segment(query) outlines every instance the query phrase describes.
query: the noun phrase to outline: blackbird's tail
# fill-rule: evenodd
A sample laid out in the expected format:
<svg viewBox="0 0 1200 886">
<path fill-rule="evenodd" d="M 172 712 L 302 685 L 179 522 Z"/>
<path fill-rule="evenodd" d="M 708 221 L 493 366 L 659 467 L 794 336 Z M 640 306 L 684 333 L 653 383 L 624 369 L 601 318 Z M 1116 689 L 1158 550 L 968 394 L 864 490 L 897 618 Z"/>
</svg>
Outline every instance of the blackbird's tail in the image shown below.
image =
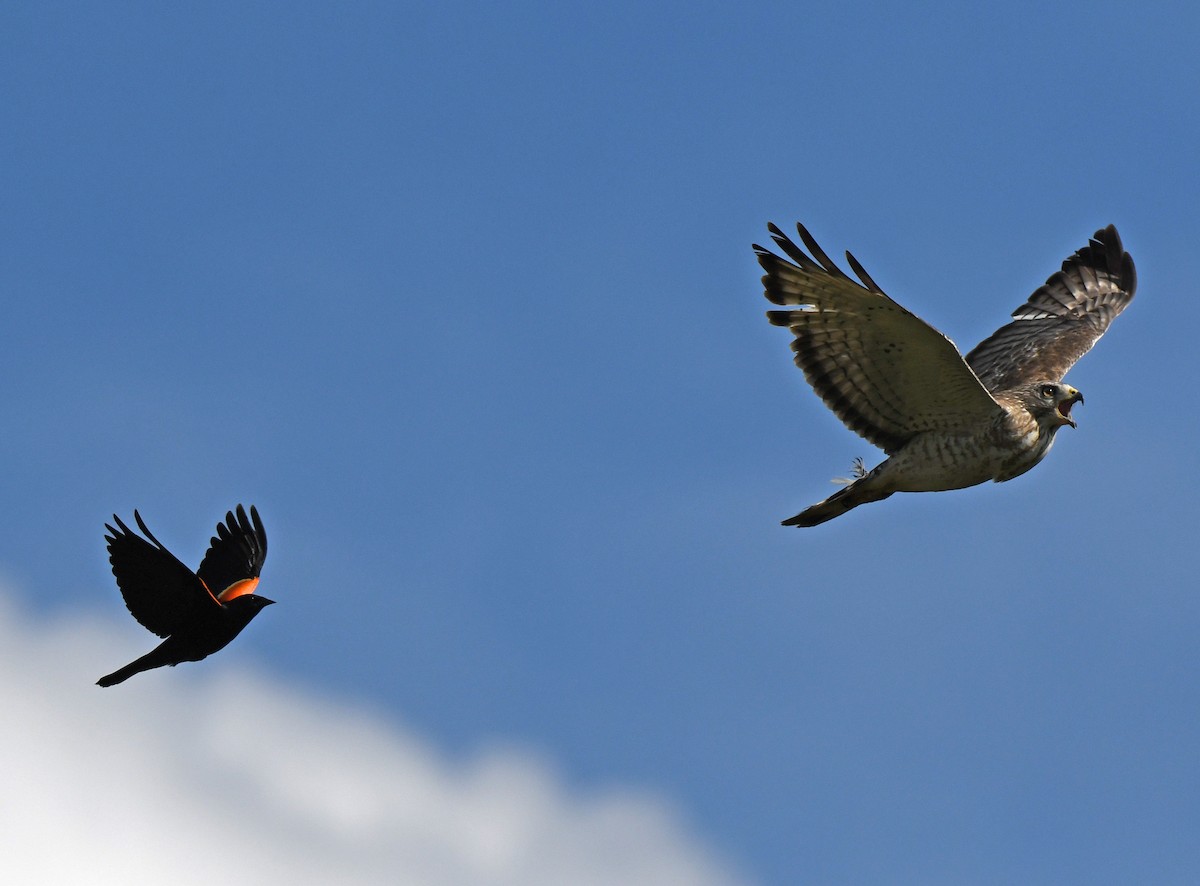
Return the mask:
<svg viewBox="0 0 1200 886">
<path fill-rule="evenodd" d="M 96 685 L 103 687 L 108 687 L 121 683 L 138 673 L 158 667 L 168 663 L 162 660 L 162 655 L 155 656 L 158 650 L 156 649 L 121 668 L 99 679 Z"/>
<path fill-rule="evenodd" d="M 99 679 L 96 685 L 103 687 L 109 687 L 121 683 L 140 671 L 140 668 L 136 667 L 135 663 L 126 666 L 118 670 Z"/>
</svg>

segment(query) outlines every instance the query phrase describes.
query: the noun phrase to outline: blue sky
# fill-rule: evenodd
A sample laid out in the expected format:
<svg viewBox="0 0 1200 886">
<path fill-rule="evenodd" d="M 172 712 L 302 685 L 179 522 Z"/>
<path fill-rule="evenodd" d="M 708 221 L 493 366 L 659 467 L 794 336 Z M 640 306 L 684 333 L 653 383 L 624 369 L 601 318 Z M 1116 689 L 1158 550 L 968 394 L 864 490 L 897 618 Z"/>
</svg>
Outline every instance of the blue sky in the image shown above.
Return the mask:
<svg viewBox="0 0 1200 886">
<path fill-rule="evenodd" d="M 533 757 L 572 798 L 622 785 L 666 804 L 683 834 L 744 882 L 1173 882 L 1195 871 L 1200 685 L 1191 666 L 1200 613 L 1193 591 L 1197 303 L 1190 283 L 1197 230 L 1195 11 L 1184 4 L 930 5 L 873 4 L 206 4 L 201 8 L 34 3 L 0 13 L 0 268 L 8 295 L 0 370 L 6 406 L 1 562 L 19 633 L 104 623 L 116 653 L 63 665 L 86 686 L 155 640 L 126 616 L 105 561 L 103 522 L 138 508 L 160 539 L 194 566 L 218 518 L 239 501 L 258 505 L 272 541 L 261 592 L 279 601 L 217 660 L 142 676 L 103 697 L 111 716 L 138 720 L 149 702 L 248 673 L 281 691 L 329 701 L 416 736 L 451 767 L 503 746 Z M 1139 269 L 1138 298 L 1068 378 L 1087 398 L 1045 463 L 1012 483 L 938 495 L 895 497 L 808 532 L 778 526 L 874 449 L 839 425 L 792 366 L 786 332 L 768 326 L 751 243 L 801 219 L 832 256 L 849 248 L 888 293 L 967 349 L 987 335 L 1099 227 L 1115 222 Z M 253 743 L 253 709 L 237 729 Z M 68 654 L 46 641 L 33 656 Z"/>
</svg>

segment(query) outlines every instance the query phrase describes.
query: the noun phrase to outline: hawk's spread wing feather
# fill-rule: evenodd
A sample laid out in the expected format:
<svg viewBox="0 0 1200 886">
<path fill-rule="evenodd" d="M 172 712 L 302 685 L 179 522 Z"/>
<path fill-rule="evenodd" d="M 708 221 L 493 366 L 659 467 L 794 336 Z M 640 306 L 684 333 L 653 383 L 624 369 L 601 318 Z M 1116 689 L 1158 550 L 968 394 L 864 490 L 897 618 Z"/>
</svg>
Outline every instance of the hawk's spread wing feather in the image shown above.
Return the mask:
<svg viewBox="0 0 1200 886">
<path fill-rule="evenodd" d="M 1111 322 L 1132 300 L 1136 287 L 1136 274 L 1132 259 L 1124 249 L 1115 227 L 1111 225 L 1095 233 L 1090 242 L 1063 263 L 1062 270 L 1054 274 L 1012 315 L 1014 319 L 982 342 L 967 355 L 966 361 L 990 391 L 1010 389 L 1029 382 L 1046 381 L 1058 382 L 1082 355 L 1086 353 L 1104 333 Z"/>
<path fill-rule="evenodd" d="M 243 506 L 239 504 L 235 512 L 227 512 L 225 521 L 217 524 L 217 535 L 211 538 L 210 546 L 198 570 L 199 577 L 220 600 L 226 602 L 234 597 L 253 591 L 264 564 L 267 550 L 267 537 L 261 520 L 255 507 L 251 506 L 249 519 Z"/>
<path fill-rule="evenodd" d="M 916 434 L 927 431 L 972 428 L 995 419 L 1003 411 L 962 358 L 954 344 L 940 332 L 889 298 L 848 252 L 847 259 L 862 285 L 849 278 L 832 262 L 802 225 L 796 227 L 812 258 L 771 223 L 772 239 L 791 262 L 756 244 L 754 248 L 765 274 L 762 279 L 766 297 L 775 304 L 799 306 L 793 310 L 768 311 L 770 323 L 791 328 L 796 363 L 823 402 L 850 428 L 890 455 Z"/>
<path fill-rule="evenodd" d="M 135 519 L 145 538 L 138 536 L 114 515 L 118 529 L 106 524 L 108 548 L 113 572 L 127 607 L 136 620 L 153 633 L 164 638 L 175 632 L 177 628 L 220 605 L 198 577 L 156 539 L 135 509 Z"/>
</svg>

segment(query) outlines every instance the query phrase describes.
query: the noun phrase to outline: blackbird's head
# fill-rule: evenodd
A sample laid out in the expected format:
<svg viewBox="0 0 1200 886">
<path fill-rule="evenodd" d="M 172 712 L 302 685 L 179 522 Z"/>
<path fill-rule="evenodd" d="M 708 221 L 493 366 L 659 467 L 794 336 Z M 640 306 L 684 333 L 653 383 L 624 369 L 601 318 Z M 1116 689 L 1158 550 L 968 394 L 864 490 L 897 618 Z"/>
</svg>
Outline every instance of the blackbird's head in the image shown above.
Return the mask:
<svg viewBox="0 0 1200 886">
<path fill-rule="evenodd" d="M 257 615 L 266 606 L 272 605 L 275 601 L 256 594 L 245 594 L 231 600 L 225 604 L 227 610 L 245 619 L 246 624 Z"/>
</svg>

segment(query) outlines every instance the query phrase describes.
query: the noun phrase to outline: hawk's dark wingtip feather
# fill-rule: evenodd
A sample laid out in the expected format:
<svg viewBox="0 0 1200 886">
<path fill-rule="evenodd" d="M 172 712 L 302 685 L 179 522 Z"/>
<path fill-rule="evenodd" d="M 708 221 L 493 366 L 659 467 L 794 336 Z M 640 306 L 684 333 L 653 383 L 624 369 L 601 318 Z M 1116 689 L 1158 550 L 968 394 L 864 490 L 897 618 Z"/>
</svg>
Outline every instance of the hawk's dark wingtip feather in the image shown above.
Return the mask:
<svg viewBox="0 0 1200 886">
<path fill-rule="evenodd" d="M 846 251 L 845 255 L 848 262 L 854 272 L 867 289 L 881 295 L 885 294 L 882 289 L 870 276 L 863 267 L 849 251 Z"/>
<path fill-rule="evenodd" d="M 790 264 L 779 256 L 757 245 L 759 264 L 766 273 L 761 278 L 761 282 L 764 288 L 764 295 L 770 302 L 780 305 L 785 305 L 789 303 L 785 296 L 777 292 L 774 284 L 773 279 L 785 267 L 790 267 Z M 815 264 L 805 257 L 808 267 L 816 268 Z"/>
<path fill-rule="evenodd" d="M 773 223 L 769 223 L 768 228 L 776 245 L 794 262 L 800 267 L 806 269 L 815 269 L 821 266 L 805 253 L 785 234 Z M 782 260 L 777 256 L 771 255 L 777 262 Z"/>
<path fill-rule="evenodd" d="M 1120 285 L 1132 295 L 1136 289 L 1136 269 L 1131 256 L 1125 250 L 1119 234 L 1114 225 L 1110 224 L 1097 232 L 1093 237 L 1093 243 L 1104 250 L 1105 262 L 1108 270 L 1120 279 Z"/>
<path fill-rule="evenodd" d="M 779 249 L 799 267 L 806 270 L 819 270 L 839 279 L 848 280 L 852 279 L 824 252 L 816 240 L 802 223 L 797 222 L 797 230 L 800 238 L 811 254 L 807 254 L 773 223 L 768 223 L 768 229 Z M 786 264 L 785 260 L 755 242 L 752 247 L 760 264 L 768 274 L 762 278 L 768 300 L 778 304 L 786 304 L 773 295 L 769 286 L 771 273 L 775 272 L 781 264 Z M 887 297 L 885 293 L 853 255 L 847 250 L 846 257 L 853 271 L 867 290 Z"/>
<path fill-rule="evenodd" d="M 772 310 L 765 313 L 771 325 L 782 327 L 789 327 L 791 324 L 792 311 L 782 310 Z"/>
<path fill-rule="evenodd" d="M 844 273 L 828 256 L 822 249 L 816 240 L 801 223 L 797 222 L 797 230 L 800 237 L 806 247 L 822 268 L 834 276 L 846 278 Z"/>
</svg>

